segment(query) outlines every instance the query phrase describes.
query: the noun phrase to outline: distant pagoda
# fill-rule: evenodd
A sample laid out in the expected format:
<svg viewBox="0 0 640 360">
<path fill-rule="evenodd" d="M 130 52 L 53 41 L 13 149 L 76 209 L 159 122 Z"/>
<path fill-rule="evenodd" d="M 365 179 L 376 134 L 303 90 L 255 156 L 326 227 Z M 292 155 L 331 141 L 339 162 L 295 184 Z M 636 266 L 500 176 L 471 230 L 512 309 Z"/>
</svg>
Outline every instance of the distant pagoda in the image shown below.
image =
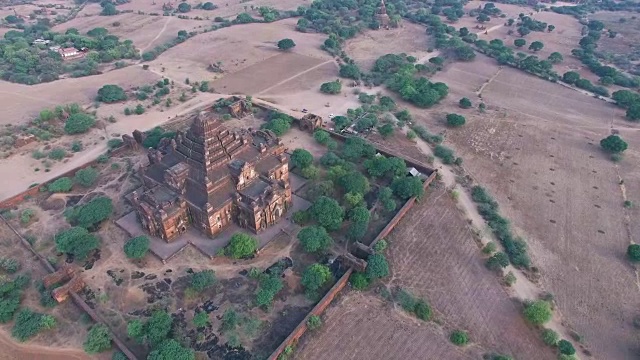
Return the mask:
<svg viewBox="0 0 640 360">
<path fill-rule="evenodd" d="M 384 0 L 381 0 L 381 2 L 377 12 L 377 16 L 376 17 L 378 22 L 381 28 L 389 29 L 390 19 L 390 18 L 387 12 Z"/>
</svg>

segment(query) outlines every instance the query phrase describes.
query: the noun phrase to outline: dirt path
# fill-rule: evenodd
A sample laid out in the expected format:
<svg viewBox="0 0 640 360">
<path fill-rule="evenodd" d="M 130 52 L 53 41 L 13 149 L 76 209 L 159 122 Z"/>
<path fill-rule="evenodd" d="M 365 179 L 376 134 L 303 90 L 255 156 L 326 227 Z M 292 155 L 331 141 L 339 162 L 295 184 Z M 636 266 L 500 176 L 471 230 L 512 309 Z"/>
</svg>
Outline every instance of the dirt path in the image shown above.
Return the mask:
<svg viewBox="0 0 640 360">
<path fill-rule="evenodd" d="M 336 62 L 332 59 L 331 59 L 314 66 L 296 74 L 273 85 L 261 91 L 257 94 L 256 95 L 264 94 L 265 93 L 272 89 L 277 87 L 302 75 L 314 70 L 329 63 Z"/>
<path fill-rule="evenodd" d="M 91 358 L 83 352 L 75 349 L 67 349 L 53 348 L 31 344 L 22 344 L 14 342 L 5 331 L 0 331 L 0 360 L 13 360 L 17 359 L 22 360 L 38 360 L 42 359 L 53 360 L 87 360 Z"/>
<path fill-rule="evenodd" d="M 492 240 L 497 246 L 503 250 L 500 243 L 488 229 L 488 225 L 480 215 L 475 204 L 472 199 L 469 191 L 458 184 L 456 180 L 456 175 L 449 166 L 445 165 L 437 158 L 434 159 L 434 167 L 438 169 L 443 182 L 448 190 L 457 192 L 458 196 L 457 201 L 458 206 L 470 221 L 472 227 L 478 230 L 479 236 L 483 246 Z M 509 291 L 514 296 L 522 300 L 537 300 L 544 289 L 542 289 L 531 281 L 519 270 L 510 265 L 503 270 L 505 274 L 511 272 L 516 278 L 516 282 L 510 287 Z M 571 339 L 569 329 L 562 325 L 563 319 L 560 311 L 556 306 L 552 320 L 544 326 L 555 331 L 564 339 Z M 416 144 L 420 150 L 427 156 L 433 156 L 433 152 L 430 146 L 422 140 L 418 139 Z M 405 133 L 409 130 L 404 127 L 403 132 Z"/>
<path fill-rule="evenodd" d="M 164 32 L 166 30 L 167 26 L 172 19 L 174 17 L 169 16 L 163 27 L 160 31 L 147 45 L 144 49 L 141 49 L 140 54 L 144 53 Z"/>
</svg>

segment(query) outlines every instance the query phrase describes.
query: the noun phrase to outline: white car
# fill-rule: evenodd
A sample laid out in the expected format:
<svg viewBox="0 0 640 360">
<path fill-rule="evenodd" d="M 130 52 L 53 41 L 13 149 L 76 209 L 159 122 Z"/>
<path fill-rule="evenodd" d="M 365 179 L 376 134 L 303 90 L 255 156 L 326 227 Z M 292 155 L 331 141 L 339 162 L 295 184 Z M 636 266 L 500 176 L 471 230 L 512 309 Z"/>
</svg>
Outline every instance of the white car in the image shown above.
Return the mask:
<svg viewBox="0 0 640 360">
<path fill-rule="evenodd" d="M 333 119 L 334 118 L 334 114 L 330 114 L 329 117 L 329 119 Z"/>
</svg>

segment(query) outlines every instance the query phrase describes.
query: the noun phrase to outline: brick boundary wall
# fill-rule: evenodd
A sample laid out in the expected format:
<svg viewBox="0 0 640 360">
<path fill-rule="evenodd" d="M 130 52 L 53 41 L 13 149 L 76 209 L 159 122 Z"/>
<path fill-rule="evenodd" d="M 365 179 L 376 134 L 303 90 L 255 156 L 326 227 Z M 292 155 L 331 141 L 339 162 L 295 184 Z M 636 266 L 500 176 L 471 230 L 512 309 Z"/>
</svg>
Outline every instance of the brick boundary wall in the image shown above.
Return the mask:
<svg viewBox="0 0 640 360">
<path fill-rule="evenodd" d="M 341 291 L 346 285 L 353 270 L 350 268 L 333 286 L 329 291 L 314 307 L 305 317 L 292 332 L 279 346 L 269 357 L 268 360 L 277 360 L 279 356 L 287 347 L 295 344 L 301 336 L 305 334 L 307 330 L 307 321 L 312 315 L 320 316 L 333 300 Z"/>
<path fill-rule="evenodd" d="M 5 199 L 0 202 L 0 209 L 7 209 L 15 206 L 25 201 L 28 197 L 32 197 L 36 195 L 40 192 L 40 189 L 60 178 L 73 176 L 77 171 L 97 164 L 97 158 L 93 160 L 69 170 L 64 173 L 52 178 L 45 182 L 36 185 L 24 191 L 9 198 Z M 128 150 L 127 146 L 123 145 L 108 152 L 110 156 L 122 154 Z"/>
<path fill-rule="evenodd" d="M 130 360 L 137 360 L 137 358 L 119 338 L 107 323 L 89 305 L 75 292 L 69 292 L 75 304 L 78 306 L 90 316 L 94 322 L 106 325 L 110 332 L 112 340 L 118 349 Z M 24 247 L 37 257 L 39 261 L 48 272 L 53 273 L 57 270 L 53 267 L 43 256 L 39 254 L 23 236 L 0 214 L 0 218 L 12 231 L 17 236 Z"/>
</svg>

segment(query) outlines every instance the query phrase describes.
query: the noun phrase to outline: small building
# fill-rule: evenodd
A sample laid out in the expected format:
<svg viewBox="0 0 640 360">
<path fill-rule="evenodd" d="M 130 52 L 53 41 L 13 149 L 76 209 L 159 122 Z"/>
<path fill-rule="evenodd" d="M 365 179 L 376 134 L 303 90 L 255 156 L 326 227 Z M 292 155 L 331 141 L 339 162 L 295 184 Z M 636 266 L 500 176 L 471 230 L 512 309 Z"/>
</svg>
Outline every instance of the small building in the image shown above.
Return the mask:
<svg viewBox="0 0 640 360">
<path fill-rule="evenodd" d="M 79 50 L 73 47 L 68 47 L 70 48 L 61 48 L 57 51 L 62 57 L 64 59 L 69 59 L 78 57 L 82 57 L 84 54 Z"/>
<path fill-rule="evenodd" d="M 171 242 L 191 227 L 210 237 L 217 235 L 233 223 L 257 233 L 277 223 L 293 205 L 288 169 L 288 159 L 284 153 L 285 148 L 281 140 L 270 131 L 259 130 L 243 134 L 230 132 L 214 114 L 201 113 L 196 117 L 191 126 L 186 132 L 178 131 L 173 139 L 167 141 L 158 150 L 150 149 L 148 155 L 150 164 L 139 172 L 144 186 L 125 197 L 132 204 L 144 229 L 152 235 Z"/>
<path fill-rule="evenodd" d="M 389 29 L 390 19 L 389 15 L 387 13 L 386 6 L 384 2 L 384 0 L 381 0 L 381 2 L 377 12 L 376 18 L 379 24 L 380 28 Z"/>
<path fill-rule="evenodd" d="M 50 40 L 46 40 L 40 38 L 33 41 L 32 45 L 46 45 L 50 43 Z"/>
</svg>

